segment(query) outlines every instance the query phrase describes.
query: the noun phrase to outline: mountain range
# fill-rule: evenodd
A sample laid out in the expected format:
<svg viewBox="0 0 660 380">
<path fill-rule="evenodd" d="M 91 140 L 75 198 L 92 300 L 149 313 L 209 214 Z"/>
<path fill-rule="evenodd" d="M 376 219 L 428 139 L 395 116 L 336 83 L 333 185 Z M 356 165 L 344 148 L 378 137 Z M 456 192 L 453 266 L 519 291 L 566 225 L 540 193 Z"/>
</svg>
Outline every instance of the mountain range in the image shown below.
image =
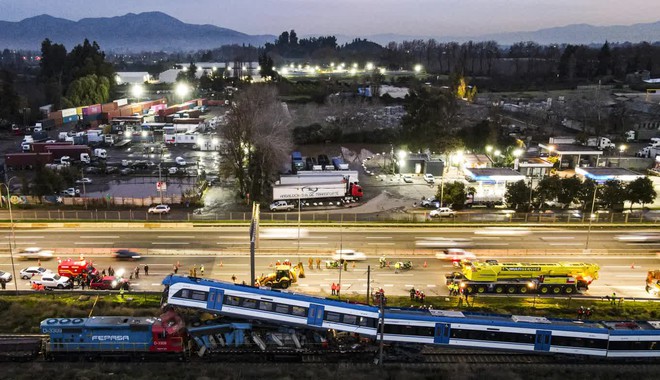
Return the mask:
<svg viewBox="0 0 660 380">
<path fill-rule="evenodd" d="M 103 50 L 116 52 L 165 51 L 190 51 L 202 49 L 209 49 L 229 44 L 250 44 L 258 46 L 275 40 L 275 36 L 267 35 L 251 35 L 212 25 L 199 25 L 185 23 L 162 12 L 147 12 L 138 14 L 129 13 L 122 16 L 103 18 L 87 18 L 75 21 L 44 15 L 29 18 L 16 22 L 0 21 L 0 48 L 39 50 L 43 40 L 47 38 L 56 43 L 63 43 L 69 50 L 86 39 L 97 41 Z"/>
<path fill-rule="evenodd" d="M 447 42 L 454 41 L 458 42 L 495 40 L 502 45 L 509 45 L 523 41 L 533 41 L 542 45 L 546 45 L 558 43 L 585 44 L 603 44 L 606 40 L 610 42 L 637 42 L 646 41 L 651 43 L 660 41 L 660 21 L 652 23 L 642 23 L 630 25 L 596 26 L 585 24 L 576 24 L 559 27 L 541 29 L 534 31 L 528 31 L 488 34 L 469 36 L 420 36 L 389 34 L 382 34 L 367 36 L 366 38 L 376 43 L 385 44 L 391 41 L 399 41 L 418 39 L 426 40 L 432 38 L 440 42 Z"/>
<path fill-rule="evenodd" d="M 242 44 L 258 46 L 276 39 L 276 35 L 250 35 L 233 30 L 211 25 L 188 24 L 161 12 L 148 12 L 137 14 L 129 13 L 122 16 L 103 18 L 87 18 L 75 21 L 44 15 L 32 17 L 16 22 L 0 21 L 0 48 L 35 50 L 39 50 L 43 40 L 47 38 L 56 43 L 62 43 L 69 49 L 87 39 L 98 42 L 103 50 L 117 52 L 164 51 L 193 51 L 203 49 L 210 49 L 229 44 Z M 542 29 L 535 31 L 501 33 L 470 36 L 422 36 L 391 34 L 379 34 L 359 37 L 384 45 L 391 41 L 400 42 L 406 40 L 433 38 L 441 42 L 455 42 L 496 40 L 500 45 L 508 45 L 521 41 L 534 41 L 540 44 L 567 43 L 582 44 L 601 44 L 606 40 L 613 42 L 636 42 L 645 41 L 654 42 L 660 40 L 660 21 L 654 23 L 608 26 L 596 26 L 581 24 Z M 353 40 L 356 36 L 336 35 L 338 42 L 342 43 Z"/>
</svg>

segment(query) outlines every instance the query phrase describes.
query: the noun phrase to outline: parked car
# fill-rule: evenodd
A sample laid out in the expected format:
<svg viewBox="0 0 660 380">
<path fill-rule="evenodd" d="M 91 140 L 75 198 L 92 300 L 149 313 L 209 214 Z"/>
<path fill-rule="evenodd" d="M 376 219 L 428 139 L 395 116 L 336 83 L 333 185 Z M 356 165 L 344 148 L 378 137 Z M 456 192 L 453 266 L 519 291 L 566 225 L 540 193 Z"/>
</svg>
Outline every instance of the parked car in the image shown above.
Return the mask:
<svg viewBox="0 0 660 380">
<path fill-rule="evenodd" d="M 169 174 L 175 174 L 177 173 L 179 169 L 176 167 L 170 167 L 168 170 Z"/>
<path fill-rule="evenodd" d="M 134 169 L 128 168 L 123 168 L 120 172 L 121 175 L 129 175 L 134 173 L 135 171 Z"/>
<path fill-rule="evenodd" d="M 64 195 L 72 197 L 79 196 L 80 194 L 80 189 L 71 187 L 73 188 L 68 188 L 62 191 L 61 194 Z"/>
<path fill-rule="evenodd" d="M 454 217 L 456 216 L 456 212 L 450 208 L 446 207 L 441 207 L 439 208 L 431 211 L 429 215 L 429 216 L 434 218 L 439 217 Z"/>
<path fill-rule="evenodd" d="M 19 272 L 20 278 L 26 280 L 30 279 L 36 275 L 41 276 L 45 274 L 54 274 L 51 270 L 41 267 L 34 266 L 32 267 L 28 267 L 23 269 Z"/>
<path fill-rule="evenodd" d="M 332 258 L 334 260 L 357 261 L 362 261 L 367 259 L 366 255 L 361 252 L 357 252 L 351 249 L 342 249 L 336 251 Z"/>
<path fill-rule="evenodd" d="M 433 174 L 427 173 L 423 175 L 423 177 L 426 182 L 430 184 L 434 184 L 435 180 Z"/>
<path fill-rule="evenodd" d="M 423 207 L 430 208 L 434 208 L 436 209 L 441 207 L 440 202 L 439 200 L 433 199 L 434 200 L 429 199 L 425 199 L 421 201 L 421 206 Z"/>
<path fill-rule="evenodd" d="M 186 166 L 187 163 L 186 162 L 184 158 L 179 156 L 178 158 L 177 156 L 175 160 L 178 165 L 182 166 Z"/>
<path fill-rule="evenodd" d="M 38 259 L 43 260 L 48 260 L 53 258 L 53 252 L 49 250 L 43 250 L 37 247 L 28 247 L 18 252 L 16 256 L 20 259 L 27 260 L 33 259 L 34 260 Z"/>
<path fill-rule="evenodd" d="M 270 211 L 291 211 L 296 207 L 292 204 L 290 204 L 285 201 L 276 201 L 272 203 L 271 203 L 269 207 Z"/>
<path fill-rule="evenodd" d="M 76 183 L 81 184 L 91 184 L 92 182 L 92 180 L 90 178 L 84 177 L 76 181 Z"/>
<path fill-rule="evenodd" d="M 115 251 L 114 256 L 116 259 L 121 260 L 137 260 L 141 258 L 140 254 L 136 252 L 130 250 L 124 249 L 119 250 Z"/>
<path fill-rule="evenodd" d="M 151 214 L 168 214 L 170 211 L 170 207 L 167 205 L 156 205 L 158 206 L 151 207 L 148 209 L 148 213 Z"/>
<path fill-rule="evenodd" d="M 412 175 L 408 174 L 404 174 L 402 177 L 403 181 L 406 183 L 413 183 L 413 180 Z"/>
<path fill-rule="evenodd" d="M 90 289 L 97 290 L 117 290 L 122 289 L 128 290 L 130 286 L 129 281 L 125 279 L 120 277 L 110 276 L 105 276 L 101 278 L 95 278 L 90 284 Z"/>
<path fill-rule="evenodd" d="M 2 271 L 0 271 L 0 279 L 1 279 L 6 282 L 10 282 L 12 279 L 13 278 L 11 273 Z"/>
</svg>

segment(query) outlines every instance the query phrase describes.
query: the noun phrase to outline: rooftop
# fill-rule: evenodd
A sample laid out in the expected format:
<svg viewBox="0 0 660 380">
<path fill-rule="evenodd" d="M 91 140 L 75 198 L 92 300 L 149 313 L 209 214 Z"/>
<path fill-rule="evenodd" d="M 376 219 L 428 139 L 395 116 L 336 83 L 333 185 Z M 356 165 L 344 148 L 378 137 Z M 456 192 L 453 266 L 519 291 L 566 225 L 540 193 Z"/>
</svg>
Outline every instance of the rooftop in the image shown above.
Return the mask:
<svg viewBox="0 0 660 380">
<path fill-rule="evenodd" d="M 519 161 L 519 166 L 522 167 L 552 167 L 553 165 L 552 163 L 548 161 L 538 157 L 532 157 L 528 158 L 524 158 Z"/>
<path fill-rule="evenodd" d="M 525 176 L 518 172 L 512 169 L 508 168 L 465 168 L 464 170 L 467 176 L 469 176 L 473 179 L 479 181 L 499 181 L 503 180 L 508 181 L 515 181 L 524 180 Z"/>
<path fill-rule="evenodd" d="M 632 181 L 638 178 L 644 177 L 644 175 L 635 172 L 628 169 L 617 167 L 585 167 L 581 168 L 576 168 L 575 173 L 599 182 L 603 182 L 612 179 L 623 181 Z"/>
<path fill-rule="evenodd" d="M 602 151 L 596 148 L 587 146 L 568 144 L 539 144 L 539 148 L 540 147 L 546 150 L 555 152 L 560 155 L 569 154 L 592 155 L 601 155 L 604 153 Z"/>
</svg>

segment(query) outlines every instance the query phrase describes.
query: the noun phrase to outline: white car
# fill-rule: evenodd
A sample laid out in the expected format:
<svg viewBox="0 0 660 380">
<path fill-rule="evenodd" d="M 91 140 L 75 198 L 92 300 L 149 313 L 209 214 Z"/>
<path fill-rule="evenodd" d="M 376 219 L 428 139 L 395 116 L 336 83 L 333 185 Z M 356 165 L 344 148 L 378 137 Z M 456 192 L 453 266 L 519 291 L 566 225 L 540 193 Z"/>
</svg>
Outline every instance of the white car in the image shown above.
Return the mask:
<svg viewBox="0 0 660 380">
<path fill-rule="evenodd" d="M 359 261 L 363 261 L 367 259 L 366 255 L 361 252 L 357 252 L 351 249 L 342 249 L 337 251 L 332 257 L 333 260 Z"/>
<path fill-rule="evenodd" d="M 297 240 L 299 236 L 302 240 L 303 239 L 308 237 L 308 230 L 303 228 L 304 229 L 290 228 L 265 228 L 259 230 L 259 239 L 270 240 Z"/>
<path fill-rule="evenodd" d="M 187 163 L 186 162 L 184 158 L 179 156 L 178 158 L 177 156 L 175 160 L 178 165 L 182 166 L 186 166 Z"/>
<path fill-rule="evenodd" d="M 12 276 L 11 273 L 2 271 L 0 271 L 0 279 L 4 280 L 5 282 L 6 283 L 11 281 L 12 280 Z"/>
<path fill-rule="evenodd" d="M 640 243 L 647 242 L 651 243 L 660 241 L 660 234 L 647 232 L 646 233 L 642 232 L 643 233 L 631 233 L 624 235 L 617 235 L 616 238 L 618 241 L 627 242 L 638 242 Z"/>
<path fill-rule="evenodd" d="M 67 276 L 61 276 L 57 274 L 43 274 L 40 280 L 31 280 L 30 283 L 33 284 L 43 285 L 44 287 L 61 289 L 68 288 L 72 288 L 73 284 Z"/>
<path fill-rule="evenodd" d="M 34 266 L 32 267 L 28 267 L 21 270 L 19 274 L 21 278 L 22 279 L 27 280 L 32 278 L 35 276 L 40 276 L 49 274 L 54 275 L 54 274 L 51 270 L 41 267 Z"/>
<path fill-rule="evenodd" d="M 69 188 L 64 190 L 60 193 L 63 195 L 65 195 L 73 197 L 80 195 L 80 190 L 76 188 Z"/>
<path fill-rule="evenodd" d="M 470 239 L 462 238 L 454 238 L 434 237 L 430 237 L 422 240 L 418 240 L 415 242 L 416 246 L 422 247 L 443 248 L 447 248 L 468 247 L 472 245 L 472 241 Z"/>
<path fill-rule="evenodd" d="M 167 205 L 157 205 L 157 206 L 149 208 L 148 211 L 149 214 L 168 214 L 170 211 L 170 207 Z"/>
<path fill-rule="evenodd" d="M 89 178 L 85 177 L 84 178 L 77 180 L 76 179 L 76 183 L 81 184 L 91 184 L 92 182 L 93 181 Z"/>
<path fill-rule="evenodd" d="M 403 181 L 406 183 L 413 183 L 413 179 L 411 175 L 409 174 L 404 174 L 402 177 Z"/>
<path fill-rule="evenodd" d="M 16 256 L 20 259 L 28 260 L 33 259 L 39 259 L 48 260 L 53 258 L 53 251 L 47 250 L 43 250 L 37 247 L 28 247 L 18 252 Z"/>
<path fill-rule="evenodd" d="M 424 174 L 423 178 L 426 182 L 430 184 L 434 184 L 435 180 L 433 174 L 427 173 L 425 174 Z"/>
<path fill-rule="evenodd" d="M 178 172 L 178 168 L 176 167 L 170 167 L 168 170 L 169 174 L 176 174 Z"/>
<path fill-rule="evenodd" d="M 470 260 L 475 260 L 476 256 L 474 253 L 466 251 L 462 249 L 458 248 L 450 248 L 436 253 L 435 258 L 443 260 L 449 260 L 453 262 L 458 261 L 465 260 L 463 259 Z"/>
<path fill-rule="evenodd" d="M 433 218 L 438 217 L 454 217 L 456 216 L 456 212 L 450 208 L 446 207 L 440 207 L 439 209 L 433 210 L 429 213 L 429 216 Z"/>
<path fill-rule="evenodd" d="M 272 203 L 271 203 L 269 207 L 270 211 L 290 211 L 294 210 L 295 206 L 292 204 L 290 204 L 285 201 L 276 201 Z"/>
<path fill-rule="evenodd" d="M 503 236 L 524 236 L 528 235 L 532 233 L 532 231 L 526 228 L 522 227 L 486 227 L 473 232 L 478 235 Z"/>
</svg>

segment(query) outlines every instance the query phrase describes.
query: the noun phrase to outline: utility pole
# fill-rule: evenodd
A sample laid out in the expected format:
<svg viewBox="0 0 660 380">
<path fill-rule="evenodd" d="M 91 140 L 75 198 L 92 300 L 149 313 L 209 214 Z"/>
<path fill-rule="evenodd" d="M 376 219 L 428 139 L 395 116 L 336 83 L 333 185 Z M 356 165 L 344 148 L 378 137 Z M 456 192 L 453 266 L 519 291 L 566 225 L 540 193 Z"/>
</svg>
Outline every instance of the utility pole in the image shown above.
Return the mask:
<svg viewBox="0 0 660 380">
<path fill-rule="evenodd" d="M 585 247 L 585 251 L 588 252 L 589 250 L 590 230 L 591 232 L 592 223 L 594 212 L 595 203 L 598 186 L 598 182 L 594 183 L 594 190 L 592 202 L 591 207 L 591 212 L 589 216 L 589 221 L 588 230 Z"/>
<path fill-rule="evenodd" d="M 339 281 L 338 279 L 339 286 L 338 299 L 341 300 L 341 281 L 343 266 L 343 258 L 342 260 L 343 252 L 343 230 L 340 222 L 340 240 L 339 261 L 339 267 L 338 265 L 339 271 Z"/>
<path fill-rule="evenodd" d="M 250 282 L 250 286 L 254 286 L 256 277 L 255 268 L 255 261 L 256 239 L 257 231 L 258 227 L 259 215 L 259 204 L 254 201 L 252 209 L 252 218 L 250 228 L 250 276 L 251 274 Z"/>
<path fill-rule="evenodd" d="M 160 196 L 160 204 L 163 204 L 163 186 L 161 172 L 162 156 L 161 158 L 161 163 L 160 161 L 158 165 L 159 173 L 159 180 L 158 178 L 159 183 L 158 190 L 159 188 Z"/>
<path fill-rule="evenodd" d="M 367 272 L 367 305 L 370 305 L 370 265 L 368 265 Z"/>
<path fill-rule="evenodd" d="M 379 343 L 379 356 L 378 365 L 381 366 L 383 365 L 383 360 L 384 338 L 384 293 L 379 298 L 380 302 L 379 309 L 380 309 L 379 328 L 380 332 Z"/>
</svg>

